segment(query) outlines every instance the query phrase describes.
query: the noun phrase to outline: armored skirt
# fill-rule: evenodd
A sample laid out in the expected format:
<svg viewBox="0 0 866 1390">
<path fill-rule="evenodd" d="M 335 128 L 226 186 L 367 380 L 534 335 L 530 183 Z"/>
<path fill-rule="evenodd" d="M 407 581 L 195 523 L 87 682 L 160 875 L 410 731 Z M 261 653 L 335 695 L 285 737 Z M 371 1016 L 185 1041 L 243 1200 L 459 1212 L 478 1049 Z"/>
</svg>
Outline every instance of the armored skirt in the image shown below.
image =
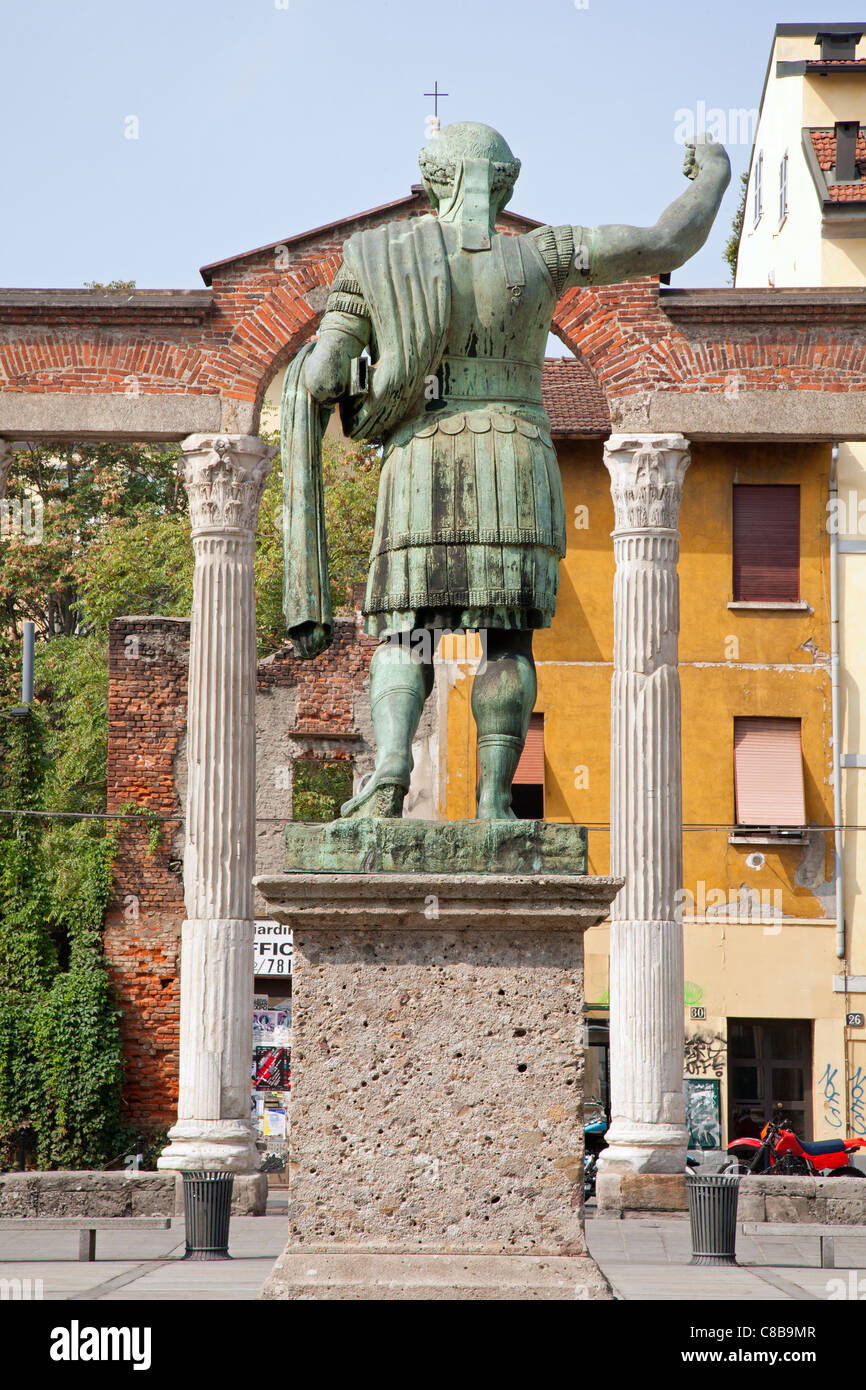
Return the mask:
<svg viewBox="0 0 866 1390">
<path fill-rule="evenodd" d="M 565 516 L 561 479 L 544 412 L 488 407 L 418 419 L 400 428 L 385 444 L 364 613 L 368 632 L 375 635 L 418 627 L 529 629 L 549 627 L 556 605 L 560 559 L 565 553 Z"/>
</svg>

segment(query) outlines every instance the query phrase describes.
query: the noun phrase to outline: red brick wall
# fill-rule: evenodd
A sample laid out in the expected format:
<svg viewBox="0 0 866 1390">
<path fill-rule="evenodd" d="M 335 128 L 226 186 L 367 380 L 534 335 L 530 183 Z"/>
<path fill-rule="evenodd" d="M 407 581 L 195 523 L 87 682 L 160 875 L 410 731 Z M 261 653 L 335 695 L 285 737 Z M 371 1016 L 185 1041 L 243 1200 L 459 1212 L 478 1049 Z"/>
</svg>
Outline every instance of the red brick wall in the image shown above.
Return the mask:
<svg viewBox="0 0 866 1390">
<path fill-rule="evenodd" d="M 259 664 L 257 686 L 288 686 L 298 688 L 296 731 L 310 733 L 322 730 L 329 732 L 353 732 L 355 728 L 354 706 L 356 694 L 366 689 L 370 662 L 378 640 L 364 635 L 361 613 L 356 609 L 354 622 L 336 621 L 334 629 L 334 640 L 327 652 L 312 662 L 296 661 L 288 649 L 273 659 Z"/>
<path fill-rule="evenodd" d="M 126 1069 L 124 1096 L 130 1120 L 143 1126 L 172 1124 L 177 1115 L 180 937 L 184 911 L 181 861 L 185 772 L 182 742 L 185 733 L 189 647 L 189 621 L 154 617 L 124 617 L 111 622 L 109 659 L 108 810 L 116 812 L 126 801 L 145 806 L 163 818 L 161 846 L 148 855 L 149 826 L 142 820 L 127 821 L 120 835 L 112 899 L 106 921 L 105 950 L 122 1014 L 122 1031 Z M 297 662 L 289 649 L 258 665 L 258 687 L 263 693 L 269 686 L 298 687 L 296 732 L 355 733 L 355 700 L 366 689 L 370 659 L 376 643 L 362 634 L 359 612 L 354 619 L 336 621 L 333 647 L 315 662 Z M 350 756 L 337 742 L 328 745 L 331 756 Z"/>
<path fill-rule="evenodd" d="M 148 855 L 149 826 L 141 820 L 126 823 L 119 838 L 114 893 L 106 921 L 105 950 L 122 1014 L 122 1031 L 126 1069 L 124 1095 L 130 1119 L 139 1124 L 169 1125 L 176 1117 L 178 1074 L 179 969 L 180 929 L 184 914 L 182 872 L 176 841 L 181 825 L 181 810 L 175 783 L 175 761 L 185 729 L 189 622 L 156 617 L 120 618 L 111 623 L 109 660 L 108 811 L 117 811 L 126 801 L 145 806 L 163 818 L 161 845 Z"/>
<path fill-rule="evenodd" d="M 149 306 L 132 292 L 121 307 L 83 296 L 80 303 L 54 306 L 48 290 L 39 302 L 3 305 L 0 326 L 0 390 L 7 392 L 98 392 L 220 396 L 229 401 L 260 402 L 273 375 L 315 331 L 321 312 L 321 291 L 334 278 L 344 238 L 356 229 L 424 211 L 427 200 L 414 196 L 395 209 L 374 211 L 350 222 L 248 253 L 212 269 L 212 304 L 188 309 L 181 303 Z M 734 300 L 699 307 L 684 324 L 679 307 L 669 318 L 656 279 L 647 278 L 621 285 L 568 292 L 557 307 L 553 328 L 570 349 L 586 359 L 610 399 L 648 390 L 718 391 L 732 372 L 740 374 L 739 389 L 866 390 L 866 314 L 862 305 L 844 306 L 817 298 L 814 305 L 784 304 L 784 290 L 764 299 L 750 291 L 759 310 L 743 317 L 731 309 Z M 501 229 L 514 232 L 530 224 L 509 221 L 506 213 Z"/>
</svg>

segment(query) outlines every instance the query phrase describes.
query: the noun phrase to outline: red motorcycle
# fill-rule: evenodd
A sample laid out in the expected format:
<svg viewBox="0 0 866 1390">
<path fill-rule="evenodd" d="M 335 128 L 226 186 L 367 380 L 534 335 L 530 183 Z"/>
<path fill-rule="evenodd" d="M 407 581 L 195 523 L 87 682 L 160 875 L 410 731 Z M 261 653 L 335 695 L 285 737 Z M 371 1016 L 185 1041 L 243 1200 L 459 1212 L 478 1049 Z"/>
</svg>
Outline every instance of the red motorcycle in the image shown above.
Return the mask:
<svg viewBox="0 0 866 1390">
<path fill-rule="evenodd" d="M 866 1176 L 859 1168 L 851 1165 L 850 1159 L 866 1146 L 866 1138 L 855 1138 L 810 1142 L 799 1140 L 785 1119 L 768 1121 L 761 1132 L 761 1138 L 741 1137 L 730 1142 L 727 1151 L 730 1157 L 721 1171 L 731 1173 L 787 1176 L 800 1175 L 862 1177 Z"/>
</svg>

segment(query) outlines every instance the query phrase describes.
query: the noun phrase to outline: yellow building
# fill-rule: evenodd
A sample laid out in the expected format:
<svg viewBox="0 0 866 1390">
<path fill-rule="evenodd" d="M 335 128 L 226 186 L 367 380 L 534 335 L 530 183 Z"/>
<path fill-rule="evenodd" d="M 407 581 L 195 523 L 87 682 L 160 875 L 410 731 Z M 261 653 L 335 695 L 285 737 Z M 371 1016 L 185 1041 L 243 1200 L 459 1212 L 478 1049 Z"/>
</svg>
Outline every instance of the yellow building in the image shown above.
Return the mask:
<svg viewBox="0 0 866 1390">
<path fill-rule="evenodd" d="M 866 283 L 866 25 L 841 24 L 776 26 L 752 157 L 735 286 L 746 288 L 771 284 L 780 287 L 859 287 Z M 838 709 L 838 797 L 836 810 L 842 878 L 839 909 L 839 958 L 836 963 L 838 1020 L 853 1016 L 854 1026 L 845 1028 L 840 1078 L 841 1106 L 853 1133 L 864 1134 L 864 1087 L 866 1083 L 866 1034 L 860 1021 L 866 1002 L 866 912 L 860 889 L 866 877 L 866 807 L 863 782 L 866 754 L 860 714 L 861 693 L 866 687 L 866 653 L 862 617 L 866 595 L 866 445 L 839 441 L 827 518 L 828 542 L 837 552 L 839 682 Z"/>
<path fill-rule="evenodd" d="M 831 456 L 829 445 L 693 444 L 682 504 L 680 578 L 683 765 L 686 1075 L 712 1095 L 716 1081 L 722 1134 L 704 1133 L 707 1148 L 754 1129 L 776 1101 L 806 1137 L 832 1137 L 844 1122 L 844 999 L 833 991 L 836 961 L 833 868 L 833 823 L 828 536 L 825 529 Z M 543 804 L 545 818 L 588 825 L 591 874 L 609 871 L 610 703 L 613 636 L 613 508 L 601 437 L 570 438 L 560 400 L 551 412 L 570 525 L 555 623 L 534 641 L 539 680 L 535 738 L 543 738 Z M 444 660 L 440 682 L 438 809 L 447 819 L 473 816 L 476 757 L 470 706 L 473 660 Z M 602 925 L 587 934 L 587 994 L 595 1021 L 604 1020 L 608 988 L 608 929 Z M 588 1091 L 604 1089 L 603 1059 L 596 1049 L 590 1060 Z M 582 376 L 579 364 L 564 362 L 546 371 Z"/>
</svg>

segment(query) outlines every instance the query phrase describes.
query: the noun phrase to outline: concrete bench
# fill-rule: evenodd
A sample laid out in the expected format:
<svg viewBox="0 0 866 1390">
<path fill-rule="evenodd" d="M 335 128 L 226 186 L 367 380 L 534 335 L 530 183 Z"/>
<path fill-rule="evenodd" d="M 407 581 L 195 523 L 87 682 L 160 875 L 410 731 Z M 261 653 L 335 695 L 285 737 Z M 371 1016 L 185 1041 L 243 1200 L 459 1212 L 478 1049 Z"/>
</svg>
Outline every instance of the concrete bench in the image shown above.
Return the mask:
<svg viewBox="0 0 866 1390">
<path fill-rule="evenodd" d="M 818 1238 L 819 1267 L 824 1268 L 835 1268 L 835 1236 L 859 1236 L 866 1241 L 866 1225 L 837 1225 L 829 1226 L 824 1224 L 791 1222 L 785 1223 L 744 1221 L 738 1224 L 743 1234 L 747 1236 L 775 1235 L 784 1236 L 790 1239 L 799 1236 Z"/>
<path fill-rule="evenodd" d="M 24 1217 L 18 1218 L 0 1217 L 0 1230 L 77 1230 L 79 1234 L 78 1261 L 93 1261 L 95 1257 L 96 1230 L 121 1229 L 144 1230 L 165 1230 L 171 1227 L 171 1218 L 167 1216 L 161 1217 L 146 1216 L 132 1217 Z"/>
</svg>

